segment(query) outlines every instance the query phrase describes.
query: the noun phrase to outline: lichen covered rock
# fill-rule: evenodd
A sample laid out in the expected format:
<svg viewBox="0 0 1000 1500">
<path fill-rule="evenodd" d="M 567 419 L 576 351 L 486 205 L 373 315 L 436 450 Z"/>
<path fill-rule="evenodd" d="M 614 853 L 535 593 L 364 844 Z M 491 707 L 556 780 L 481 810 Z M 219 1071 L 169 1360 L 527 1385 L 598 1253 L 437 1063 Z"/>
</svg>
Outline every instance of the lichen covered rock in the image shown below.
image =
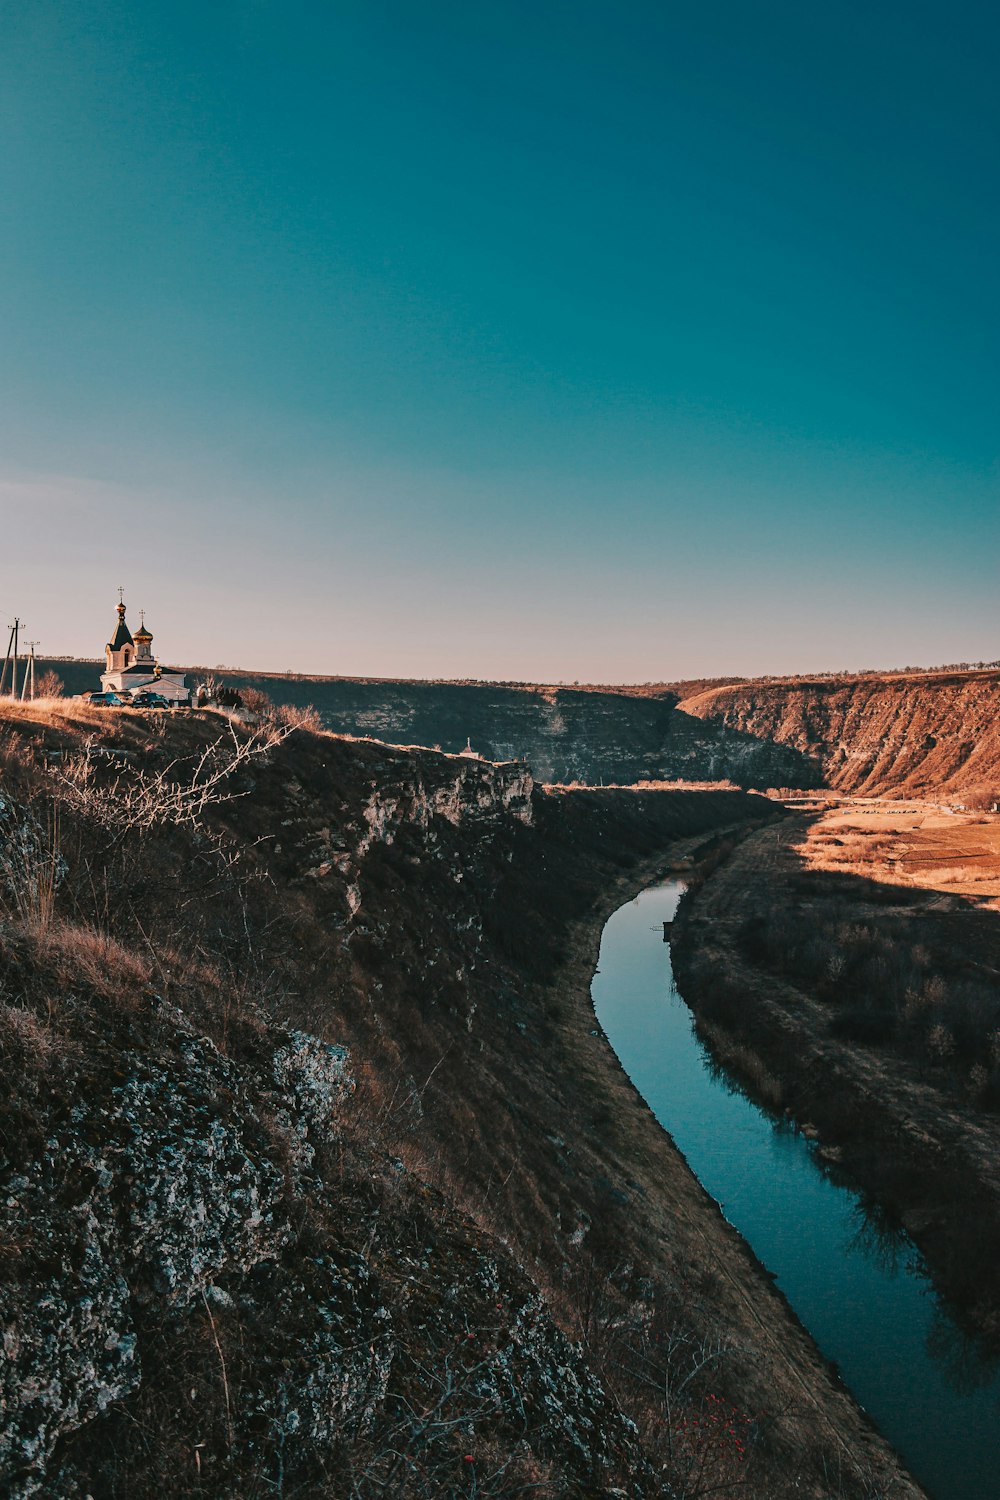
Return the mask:
<svg viewBox="0 0 1000 1500">
<path fill-rule="evenodd" d="M 307 1143 L 310 1132 L 330 1132 L 332 1107 L 352 1091 L 347 1052 L 299 1032 L 274 1032 L 274 1051 L 264 1077 L 222 1055 L 208 1038 L 194 1035 L 184 1023 L 164 1030 L 161 1006 L 155 1031 L 157 1045 L 106 1055 L 94 1082 L 67 1112 L 57 1109 L 44 1138 L 6 1139 L 0 1165 L 0 1202 L 4 1207 L 5 1245 L 18 1247 L 16 1270 L 0 1284 L 3 1359 L 0 1363 L 0 1488 L 15 1497 L 53 1492 L 46 1476 L 58 1442 L 133 1391 L 144 1377 L 135 1316 L 171 1321 L 203 1317 L 207 1288 L 229 1287 L 231 1306 L 246 1301 L 250 1315 L 263 1298 L 286 1309 L 289 1328 L 312 1323 L 294 1358 L 302 1365 L 301 1380 L 273 1371 L 272 1419 L 280 1425 L 294 1409 L 303 1428 L 320 1434 L 376 1399 L 385 1370 L 370 1379 L 368 1349 L 382 1337 L 387 1319 L 359 1266 L 344 1271 L 310 1262 L 308 1278 L 276 1269 L 297 1238 L 289 1211 L 297 1185 L 281 1169 L 265 1106 L 276 1105 Z M 365 1360 L 344 1353 L 362 1339 Z M 249 1413 L 268 1403 L 263 1387 Z"/>
</svg>

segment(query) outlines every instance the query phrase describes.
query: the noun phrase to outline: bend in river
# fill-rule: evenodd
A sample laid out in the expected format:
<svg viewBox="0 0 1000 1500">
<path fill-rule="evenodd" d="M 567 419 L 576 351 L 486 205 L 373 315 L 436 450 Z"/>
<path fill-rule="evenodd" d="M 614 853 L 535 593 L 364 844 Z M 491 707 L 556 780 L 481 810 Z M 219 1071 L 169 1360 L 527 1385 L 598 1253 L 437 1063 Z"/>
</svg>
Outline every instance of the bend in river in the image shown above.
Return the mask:
<svg viewBox="0 0 1000 1500">
<path fill-rule="evenodd" d="M 649 889 L 614 913 L 605 926 L 592 992 L 597 1016 L 627 1073 L 704 1186 L 771 1273 L 823 1353 L 838 1365 L 844 1381 L 934 1500 L 984 1500 L 1000 1491 L 1000 1371 L 981 1357 L 936 1298 L 918 1252 L 906 1236 L 888 1228 L 856 1189 L 834 1178 L 811 1144 L 785 1121 L 751 1102 L 715 1062 L 695 1033 L 691 1012 L 676 992 L 662 924 L 673 916 L 683 886 L 675 880 Z"/>
</svg>

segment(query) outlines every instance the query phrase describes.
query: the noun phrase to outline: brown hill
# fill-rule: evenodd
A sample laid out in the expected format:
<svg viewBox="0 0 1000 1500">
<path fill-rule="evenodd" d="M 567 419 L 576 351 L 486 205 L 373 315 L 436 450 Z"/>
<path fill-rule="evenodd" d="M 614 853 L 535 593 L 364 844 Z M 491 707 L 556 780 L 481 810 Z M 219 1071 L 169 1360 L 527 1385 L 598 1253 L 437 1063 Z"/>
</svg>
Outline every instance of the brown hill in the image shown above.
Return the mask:
<svg viewBox="0 0 1000 1500">
<path fill-rule="evenodd" d="M 970 805 L 1000 801 L 1000 671 L 993 669 L 956 672 L 914 673 L 834 679 L 797 679 L 758 681 L 713 688 L 682 700 L 679 711 L 754 738 L 792 748 L 816 768 L 829 787 L 853 794 L 945 795 L 962 798 Z"/>
<path fill-rule="evenodd" d="M 609 687 L 362 679 L 223 672 L 210 674 L 230 688 L 262 689 L 276 704 L 316 708 L 325 727 L 335 732 L 459 752 L 469 740 L 488 760 L 526 760 L 539 782 L 627 784 L 646 779 L 729 780 L 748 788 L 828 786 L 848 793 L 944 794 L 986 803 L 1000 799 L 1000 669 L 912 671 L 835 676 Z M 84 662 L 52 661 L 70 693 L 95 686 L 98 666 Z"/>
</svg>

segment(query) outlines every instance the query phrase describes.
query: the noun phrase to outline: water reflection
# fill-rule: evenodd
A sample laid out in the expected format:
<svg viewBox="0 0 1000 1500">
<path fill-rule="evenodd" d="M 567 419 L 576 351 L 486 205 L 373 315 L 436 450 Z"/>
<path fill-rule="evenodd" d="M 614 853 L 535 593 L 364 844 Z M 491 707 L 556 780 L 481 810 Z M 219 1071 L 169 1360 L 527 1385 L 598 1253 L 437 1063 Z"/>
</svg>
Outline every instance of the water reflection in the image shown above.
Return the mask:
<svg viewBox="0 0 1000 1500">
<path fill-rule="evenodd" d="M 1000 1358 L 984 1350 L 981 1342 L 958 1326 L 939 1306 L 934 1305 L 926 1341 L 927 1355 L 941 1365 L 952 1388 L 959 1393 L 965 1395 L 984 1390 L 996 1383 L 1000 1366 Z M 995 1394 L 995 1413 L 1000 1417 L 1000 1390 Z"/>
<path fill-rule="evenodd" d="M 886 1276 L 895 1276 L 905 1270 L 918 1270 L 920 1263 L 919 1254 L 897 1218 L 887 1207 L 866 1194 L 858 1193 L 850 1209 L 850 1223 L 853 1229 L 845 1244 L 845 1251 L 864 1253 Z M 839 1176 L 841 1185 L 845 1185 L 843 1174 L 831 1174 L 833 1181 Z"/>
</svg>

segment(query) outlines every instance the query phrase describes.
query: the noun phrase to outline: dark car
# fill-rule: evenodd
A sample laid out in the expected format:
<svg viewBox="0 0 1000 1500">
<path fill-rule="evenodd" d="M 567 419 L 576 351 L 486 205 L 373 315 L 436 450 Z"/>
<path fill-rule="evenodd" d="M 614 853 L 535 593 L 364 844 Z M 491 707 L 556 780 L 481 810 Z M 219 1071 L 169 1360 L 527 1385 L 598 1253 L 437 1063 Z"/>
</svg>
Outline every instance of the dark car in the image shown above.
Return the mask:
<svg viewBox="0 0 1000 1500">
<path fill-rule="evenodd" d="M 94 706 L 124 706 L 125 700 L 116 693 L 111 691 L 107 692 L 96 692 L 89 695 L 87 702 Z"/>
<path fill-rule="evenodd" d="M 170 705 L 168 700 L 164 696 L 152 691 L 141 691 L 133 694 L 130 701 L 132 706 L 147 709 L 168 709 Z"/>
</svg>

